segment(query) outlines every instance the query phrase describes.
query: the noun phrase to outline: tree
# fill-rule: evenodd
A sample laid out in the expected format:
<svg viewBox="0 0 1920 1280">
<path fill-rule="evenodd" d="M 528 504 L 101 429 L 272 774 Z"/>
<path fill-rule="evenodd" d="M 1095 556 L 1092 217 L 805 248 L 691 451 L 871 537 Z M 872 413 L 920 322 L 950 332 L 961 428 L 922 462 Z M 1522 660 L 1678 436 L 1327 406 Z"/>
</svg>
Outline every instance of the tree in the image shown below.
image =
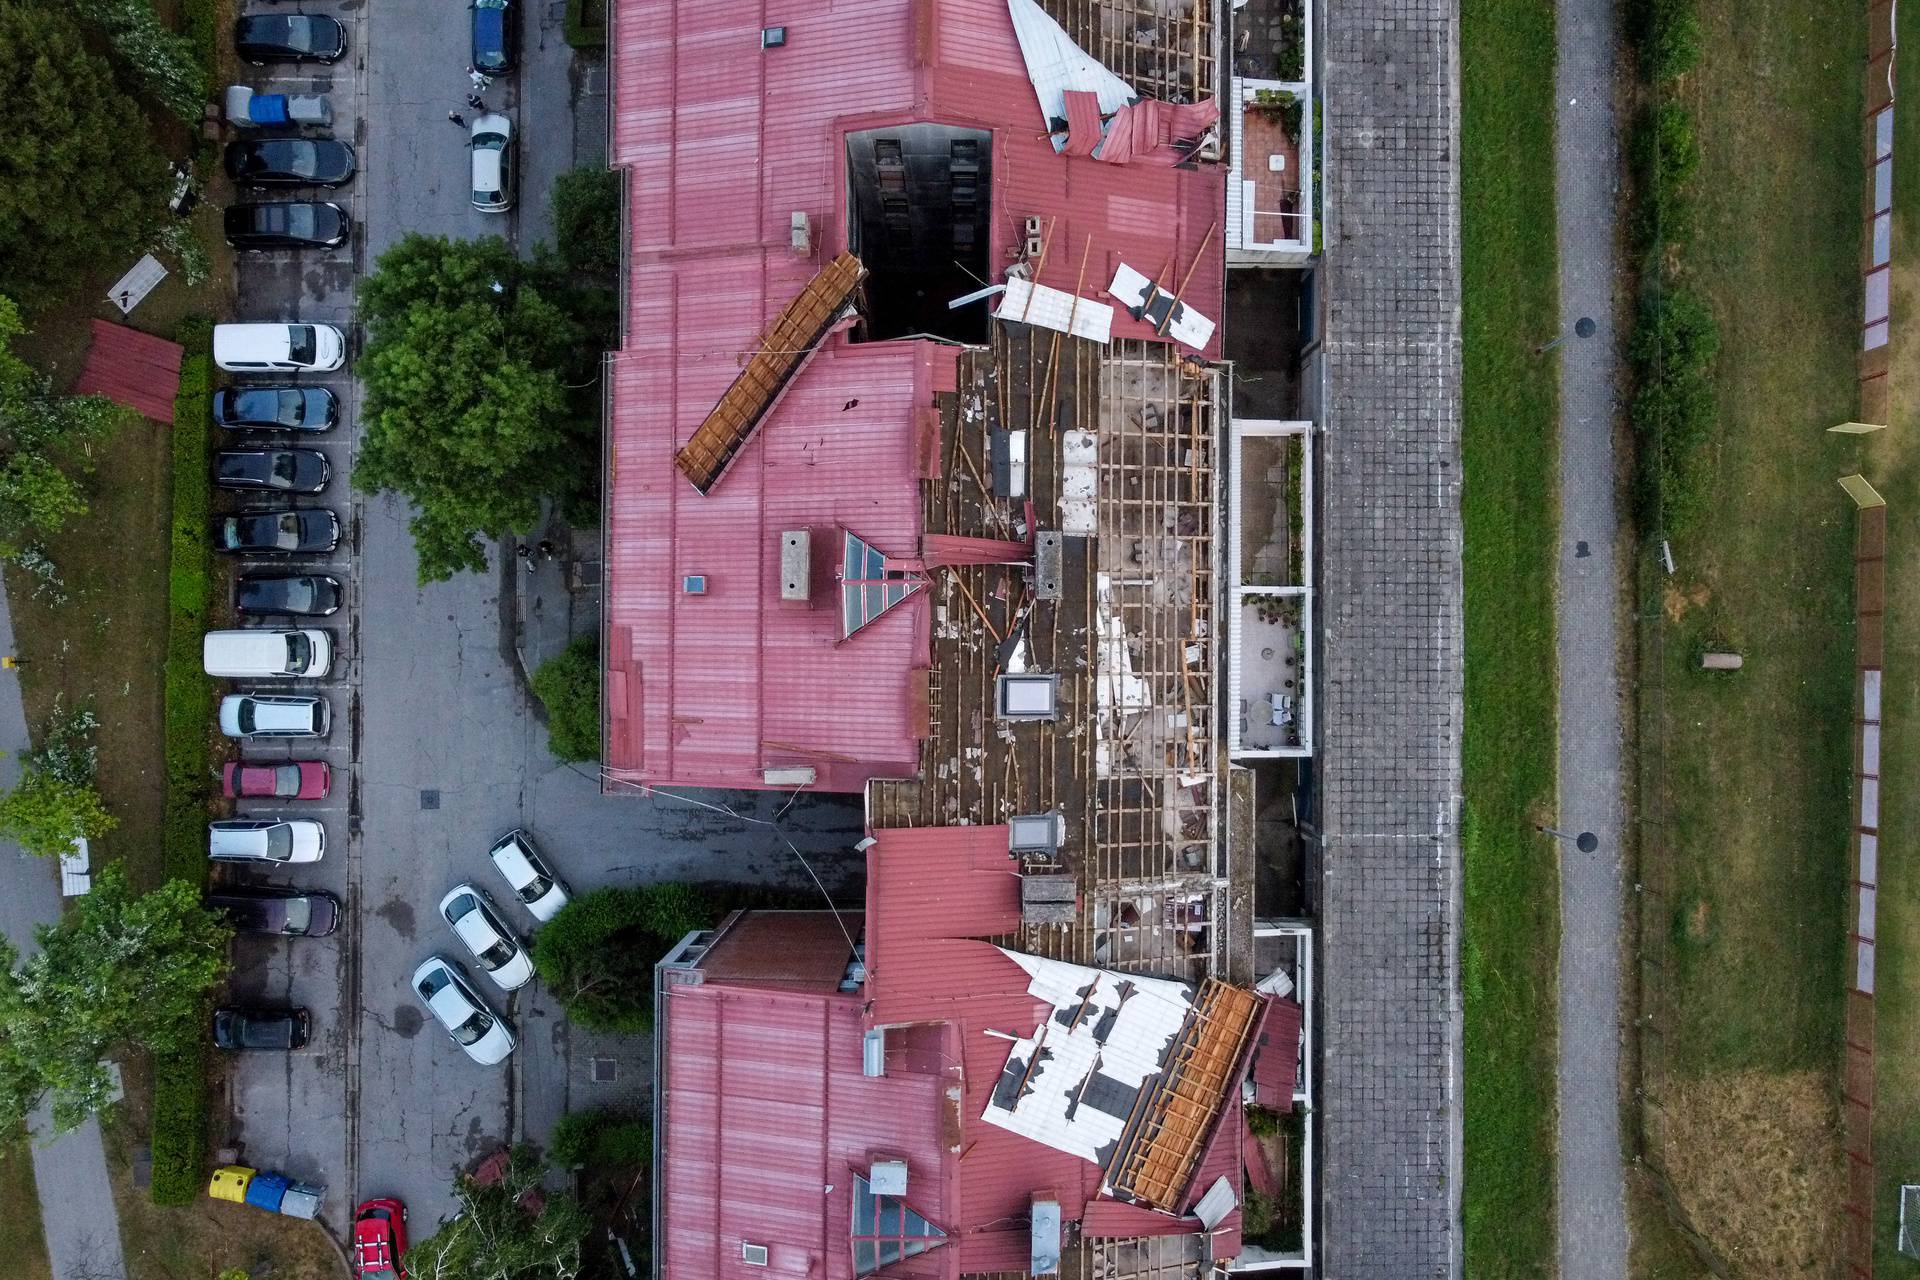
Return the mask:
<svg viewBox="0 0 1920 1280">
<path fill-rule="evenodd" d="M 166 28 L 155 12 L 150 0 L 78 0 L 76 10 L 82 18 L 108 35 L 115 57 L 146 91 L 183 121 L 197 123 L 209 92 L 208 75 L 196 57 L 190 40 Z"/>
<path fill-rule="evenodd" d="M 620 175 L 603 167 L 584 167 L 563 172 L 554 182 L 552 200 L 556 248 L 560 261 L 571 271 L 612 279 L 619 268 L 620 230 L 619 223 Z"/>
<path fill-rule="evenodd" d="M 454 1188 L 458 1211 L 433 1234 L 410 1249 L 403 1260 L 408 1274 L 422 1280 L 575 1280 L 583 1270 L 583 1247 L 593 1223 L 573 1196 L 545 1191 L 541 1185 L 546 1168 L 529 1147 L 513 1150 L 499 1179 L 483 1184 L 467 1174 L 456 1177 Z"/>
<path fill-rule="evenodd" d="M 169 163 L 153 138 L 138 105 L 117 86 L 109 62 L 90 50 L 83 31 L 63 5 L 0 0 L 0 100 L 8 103 L 7 124 L 0 135 L 0 292 L 38 306 L 107 269 L 119 270 L 149 244 L 167 215 Z"/>
<path fill-rule="evenodd" d="M 539 516 L 542 496 L 570 499 L 597 483 L 598 394 L 594 390 L 599 344 L 568 309 L 568 289 L 549 265 L 522 262 L 502 240 L 458 241 L 414 234 L 387 251 L 359 288 L 360 313 L 370 335 L 359 367 L 367 392 L 362 414 L 365 432 L 354 484 L 370 492 L 397 490 L 417 508 L 411 522 L 422 582 L 446 580 L 459 570 L 482 570 L 487 563 L 481 540 L 530 531 Z"/>
<path fill-rule="evenodd" d="M 73 782 L 27 764 L 18 785 L 0 800 L 0 834 L 17 842 L 25 852 L 46 858 L 70 853 L 74 839 L 81 837 L 96 839 L 118 826 L 93 785 Z"/>
<path fill-rule="evenodd" d="M 0 1125 L 19 1125 L 43 1099 L 51 1098 L 55 1127 L 67 1130 L 106 1105 L 113 1087 L 103 1060 L 110 1051 L 139 1043 L 157 1054 L 177 1052 L 204 1035 L 205 996 L 225 972 L 229 928 L 203 904 L 197 887 L 177 879 L 150 893 L 136 896 L 118 865 L 109 865 L 95 876 L 91 893 L 77 899 L 59 924 L 35 929 L 40 950 L 20 966 L 13 945 L 0 941 Z"/>
<path fill-rule="evenodd" d="M 598 760 L 601 746 L 601 691 L 597 635 L 589 634 L 577 637 L 565 651 L 541 664 L 532 677 L 532 690 L 546 708 L 550 752 L 561 761 Z"/>
<path fill-rule="evenodd" d="M 653 1015 L 653 967 L 656 961 L 688 932 L 712 926 L 714 908 L 700 892 L 685 884 L 670 883 L 652 886 L 599 888 L 572 900 L 533 938 L 531 953 L 539 975 L 564 1006 L 569 1017 L 587 1027 L 613 1032 L 644 1033 L 651 1030 Z"/>
<path fill-rule="evenodd" d="M 92 448 L 130 417 L 127 410 L 100 396 L 59 396 L 52 393 L 50 381 L 14 353 L 11 344 L 28 331 L 17 304 L 0 295 L 0 557 L 17 558 L 30 542 L 58 532 L 88 508 L 75 473 L 92 470 Z M 5 183 L 0 181 L 0 203 L 5 201 Z"/>
</svg>

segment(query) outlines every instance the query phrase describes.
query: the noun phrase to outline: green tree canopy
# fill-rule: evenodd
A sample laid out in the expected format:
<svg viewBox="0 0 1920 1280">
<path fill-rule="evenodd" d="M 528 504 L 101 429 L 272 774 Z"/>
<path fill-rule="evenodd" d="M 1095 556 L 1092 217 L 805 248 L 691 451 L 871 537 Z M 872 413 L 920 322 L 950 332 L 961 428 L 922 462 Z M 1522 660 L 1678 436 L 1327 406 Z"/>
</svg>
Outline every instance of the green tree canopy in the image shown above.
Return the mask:
<svg viewBox="0 0 1920 1280">
<path fill-rule="evenodd" d="M 148 246 L 166 216 L 169 166 L 136 102 L 119 88 L 107 60 L 90 50 L 80 26 L 63 6 L 17 0 L 0 0 L 0 100 L 7 104 L 7 125 L 0 129 L 0 291 L 36 306 L 105 271 L 123 269 Z"/>
<path fill-rule="evenodd" d="M 95 876 L 91 893 L 77 899 L 59 924 L 36 929 L 40 950 L 21 966 L 12 944 L 0 941 L 0 1125 L 17 1126 L 45 1098 L 51 1098 L 55 1126 L 66 1130 L 102 1108 L 111 1096 L 111 1082 L 102 1059 L 114 1049 L 137 1043 L 159 1053 L 175 1052 L 204 1034 L 205 996 L 226 970 L 227 926 L 203 905 L 198 888 L 178 879 L 145 896 L 133 893 L 118 865 L 109 865 Z"/>
<path fill-rule="evenodd" d="M 620 232 L 619 222 L 620 174 L 603 167 L 582 167 L 563 172 L 554 182 L 552 201 L 556 248 L 559 259 L 569 270 L 612 279 L 619 266 Z"/>
<path fill-rule="evenodd" d="M 464 1174 L 455 1179 L 456 1212 L 433 1235 L 413 1246 L 403 1260 L 408 1274 L 422 1280 L 574 1280 L 582 1273 L 584 1245 L 593 1222 L 572 1196 L 543 1190 L 544 1165 L 530 1148 L 522 1146 L 512 1151 L 501 1179 L 484 1186 Z"/>
<path fill-rule="evenodd" d="M 98 791 L 89 783 L 71 781 L 27 763 L 18 784 L 0 800 L 0 834 L 17 842 L 24 851 L 44 858 L 70 853 L 75 837 L 97 838 L 111 831 L 118 823 L 107 811 Z"/>
<path fill-rule="evenodd" d="M 531 678 L 532 690 L 546 708 L 550 752 L 561 761 L 586 761 L 599 759 L 601 743 L 601 687 L 599 665 L 598 636 L 591 633 L 576 638 L 565 651 L 541 664 Z"/>
<path fill-rule="evenodd" d="M 600 343 L 570 307 L 574 300 L 558 272 L 545 262 L 523 263 L 498 237 L 474 242 L 411 234 L 385 253 L 359 288 L 359 310 L 369 336 L 359 367 L 367 392 L 362 414 L 364 437 L 354 483 L 365 491 L 396 491 L 416 507 L 411 523 L 423 583 L 486 567 L 483 541 L 533 529 L 542 496 L 567 502 L 593 490 L 598 474 L 596 369 Z"/>
<path fill-rule="evenodd" d="M 55 533 L 88 508 L 75 473 L 92 469 L 91 449 L 130 417 L 129 411 L 100 396 L 55 396 L 48 379 L 14 354 L 11 344 L 28 330 L 16 303 L 0 295 L 0 556 L 14 556 L 35 539 Z M 4 181 L 0 181 L 0 202 L 4 202 Z"/>
<path fill-rule="evenodd" d="M 537 971 L 573 1020 L 597 1029 L 640 1034 L 651 1030 L 653 1013 L 653 967 L 656 961 L 688 932 L 713 925 L 715 909 L 701 892 L 686 884 L 670 883 L 649 886 L 601 888 L 575 898 L 534 936 L 531 952 Z"/>
</svg>

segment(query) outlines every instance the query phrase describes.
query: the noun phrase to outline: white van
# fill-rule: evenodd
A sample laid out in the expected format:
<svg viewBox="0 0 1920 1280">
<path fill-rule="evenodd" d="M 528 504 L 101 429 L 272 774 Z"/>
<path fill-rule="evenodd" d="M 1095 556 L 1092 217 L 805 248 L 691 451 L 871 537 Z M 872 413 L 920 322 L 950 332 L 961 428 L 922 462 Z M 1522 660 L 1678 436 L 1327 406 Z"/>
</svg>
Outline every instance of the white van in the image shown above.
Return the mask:
<svg viewBox="0 0 1920 1280">
<path fill-rule="evenodd" d="M 340 328 L 325 324 L 248 323 L 215 325 L 213 339 L 215 362 L 223 370 L 242 372 L 330 372 L 340 369 L 345 362 L 346 342 Z"/>
<path fill-rule="evenodd" d="M 327 674 L 331 661 L 331 637 L 324 631 L 315 629 L 293 630 L 217 630 L 206 634 L 203 643 L 203 668 L 209 676 L 235 678 L 278 677 L 320 677 Z"/>
</svg>

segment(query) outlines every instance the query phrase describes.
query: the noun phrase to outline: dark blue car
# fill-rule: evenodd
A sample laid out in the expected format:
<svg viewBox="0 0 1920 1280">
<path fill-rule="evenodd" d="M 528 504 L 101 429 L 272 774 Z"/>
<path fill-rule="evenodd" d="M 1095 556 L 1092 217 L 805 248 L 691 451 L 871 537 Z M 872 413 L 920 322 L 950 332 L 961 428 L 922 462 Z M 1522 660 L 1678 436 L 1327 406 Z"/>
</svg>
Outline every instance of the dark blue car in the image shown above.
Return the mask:
<svg viewBox="0 0 1920 1280">
<path fill-rule="evenodd" d="M 472 65 L 477 70 L 491 76 L 505 75 L 513 70 L 517 41 L 517 26 L 512 0 L 470 0 L 472 33 Z"/>
<path fill-rule="evenodd" d="M 273 385 L 246 385 L 223 388 L 213 397 L 213 417 L 215 425 L 231 429 L 253 429 L 316 432 L 329 430 L 337 421 L 337 400 L 328 388 L 277 384 Z"/>
</svg>

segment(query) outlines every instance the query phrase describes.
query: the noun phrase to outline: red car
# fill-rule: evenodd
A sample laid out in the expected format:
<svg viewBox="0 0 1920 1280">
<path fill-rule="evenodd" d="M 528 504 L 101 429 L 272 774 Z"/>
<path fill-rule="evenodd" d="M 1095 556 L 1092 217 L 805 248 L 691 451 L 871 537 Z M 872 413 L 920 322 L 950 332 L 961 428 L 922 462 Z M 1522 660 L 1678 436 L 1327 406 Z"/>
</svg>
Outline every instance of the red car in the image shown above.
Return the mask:
<svg viewBox="0 0 1920 1280">
<path fill-rule="evenodd" d="M 364 1280 L 403 1280 L 407 1275 L 402 1265 L 402 1259 L 407 1247 L 405 1223 L 406 1211 L 400 1200 L 389 1198 L 373 1198 L 360 1203 L 356 1211 L 353 1232 L 353 1255 L 357 1276 Z"/>
<path fill-rule="evenodd" d="M 331 783 L 330 766 L 320 761 L 295 761 L 277 764 L 254 764 L 226 763 L 223 772 L 223 791 L 226 797 L 258 797 L 288 799 L 323 799 L 329 794 Z"/>
</svg>

